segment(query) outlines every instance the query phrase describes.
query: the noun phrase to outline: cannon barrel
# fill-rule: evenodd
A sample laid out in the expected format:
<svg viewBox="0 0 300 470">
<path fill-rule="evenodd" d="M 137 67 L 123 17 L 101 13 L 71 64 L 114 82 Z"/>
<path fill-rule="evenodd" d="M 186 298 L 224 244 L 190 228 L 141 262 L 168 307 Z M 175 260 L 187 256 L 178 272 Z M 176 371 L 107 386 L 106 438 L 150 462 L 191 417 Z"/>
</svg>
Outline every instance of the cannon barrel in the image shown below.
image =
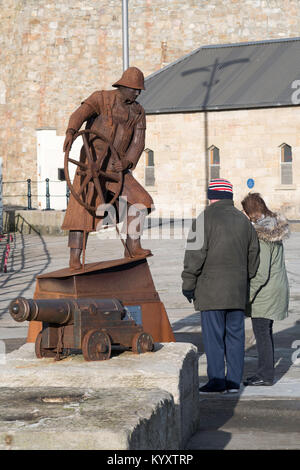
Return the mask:
<svg viewBox="0 0 300 470">
<path fill-rule="evenodd" d="M 99 310 L 105 313 L 119 311 L 122 319 L 126 313 L 124 307 L 121 302 L 116 299 L 91 299 L 87 298 L 79 299 L 26 299 L 22 297 L 18 297 L 10 303 L 9 311 L 13 319 L 18 322 L 29 321 L 38 321 L 65 325 L 74 323 L 74 313 L 76 309 L 83 310 L 93 315 Z"/>
</svg>

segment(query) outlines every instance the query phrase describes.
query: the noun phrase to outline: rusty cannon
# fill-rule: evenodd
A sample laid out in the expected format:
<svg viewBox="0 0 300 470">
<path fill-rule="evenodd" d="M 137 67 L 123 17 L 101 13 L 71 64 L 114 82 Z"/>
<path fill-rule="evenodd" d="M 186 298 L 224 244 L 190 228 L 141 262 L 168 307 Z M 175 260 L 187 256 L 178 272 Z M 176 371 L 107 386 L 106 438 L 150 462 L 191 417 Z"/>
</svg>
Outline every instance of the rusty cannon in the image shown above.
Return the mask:
<svg viewBox="0 0 300 470">
<path fill-rule="evenodd" d="M 91 298 L 69 299 L 26 299 L 20 296 L 10 303 L 9 311 L 13 319 L 18 322 L 29 321 L 42 321 L 42 329 L 35 340 L 35 353 L 38 358 L 52 357 L 58 360 L 67 355 L 73 350 L 81 350 L 85 361 L 97 361 L 110 359 L 112 346 L 117 346 L 129 349 L 138 354 L 146 352 L 153 351 L 154 345 L 151 335 L 145 332 L 142 325 L 136 323 L 130 313 L 129 307 L 124 307 L 123 303 L 117 299 L 97 299 Z"/>
</svg>

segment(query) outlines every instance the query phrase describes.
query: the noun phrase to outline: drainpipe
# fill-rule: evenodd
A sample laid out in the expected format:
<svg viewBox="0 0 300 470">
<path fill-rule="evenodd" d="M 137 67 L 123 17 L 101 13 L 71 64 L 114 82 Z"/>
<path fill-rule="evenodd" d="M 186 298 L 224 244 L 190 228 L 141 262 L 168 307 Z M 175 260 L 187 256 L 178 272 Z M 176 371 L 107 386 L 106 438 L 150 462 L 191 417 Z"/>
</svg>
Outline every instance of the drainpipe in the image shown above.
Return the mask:
<svg viewBox="0 0 300 470">
<path fill-rule="evenodd" d="M 2 174 L 2 157 L 0 157 L 0 234 L 4 233 L 3 232 L 3 195 Z"/>
</svg>

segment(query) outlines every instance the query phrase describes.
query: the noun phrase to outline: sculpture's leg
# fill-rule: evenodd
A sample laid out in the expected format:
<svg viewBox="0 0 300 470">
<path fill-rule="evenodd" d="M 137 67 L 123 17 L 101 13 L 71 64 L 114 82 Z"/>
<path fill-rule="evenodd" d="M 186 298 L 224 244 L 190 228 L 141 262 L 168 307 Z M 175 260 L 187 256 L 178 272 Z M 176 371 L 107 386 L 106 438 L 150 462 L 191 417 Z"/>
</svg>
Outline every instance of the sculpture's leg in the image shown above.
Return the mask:
<svg viewBox="0 0 300 470">
<path fill-rule="evenodd" d="M 148 249 L 143 249 L 141 246 L 141 238 L 143 231 L 144 224 L 145 218 L 147 214 L 147 209 L 143 210 L 139 210 L 138 213 L 133 216 L 127 214 L 127 231 L 126 246 L 124 255 L 125 257 L 146 256 L 151 254 L 151 251 Z"/>
<path fill-rule="evenodd" d="M 84 240 L 84 233 L 85 232 L 81 231 L 70 230 L 69 233 L 69 238 L 68 245 L 70 248 L 70 258 L 69 263 L 70 269 L 75 270 L 80 269 L 82 266 L 80 259 L 82 253 Z M 87 239 L 87 235 L 89 234 L 86 234 L 86 241 Z"/>
</svg>

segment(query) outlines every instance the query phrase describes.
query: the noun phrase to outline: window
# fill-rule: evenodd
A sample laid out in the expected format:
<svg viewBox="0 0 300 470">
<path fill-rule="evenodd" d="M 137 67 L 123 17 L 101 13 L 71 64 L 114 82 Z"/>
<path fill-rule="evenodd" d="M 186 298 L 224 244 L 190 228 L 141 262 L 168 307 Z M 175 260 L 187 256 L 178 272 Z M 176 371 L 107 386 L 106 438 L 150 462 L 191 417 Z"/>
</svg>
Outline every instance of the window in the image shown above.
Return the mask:
<svg viewBox="0 0 300 470">
<path fill-rule="evenodd" d="M 145 186 L 154 186 L 155 184 L 155 178 L 154 159 L 154 154 L 153 150 L 146 148 L 148 149 L 145 149 L 146 158 L 145 171 Z"/>
<path fill-rule="evenodd" d="M 292 185 L 293 183 L 293 179 L 292 158 L 292 147 L 285 143 L 280 146 L 281 154 L 280 164 L 281 170 L 281 184 L 284 185 Z"/>
<path fill-rule="evenodd" d="M 209 149 L 209 163 L 210 175 L 210 179 L 220 178 L 220 153 L 219 148 L 215 147 L 216 146 L 211 146 Z"/>
<path fill-rule="evenodd" d="M 67 180 L 65 178 L 65 173 L 64 168 L 58 168 L 58 179 L 59 181 L 63 181 Z"/>
</svg>

